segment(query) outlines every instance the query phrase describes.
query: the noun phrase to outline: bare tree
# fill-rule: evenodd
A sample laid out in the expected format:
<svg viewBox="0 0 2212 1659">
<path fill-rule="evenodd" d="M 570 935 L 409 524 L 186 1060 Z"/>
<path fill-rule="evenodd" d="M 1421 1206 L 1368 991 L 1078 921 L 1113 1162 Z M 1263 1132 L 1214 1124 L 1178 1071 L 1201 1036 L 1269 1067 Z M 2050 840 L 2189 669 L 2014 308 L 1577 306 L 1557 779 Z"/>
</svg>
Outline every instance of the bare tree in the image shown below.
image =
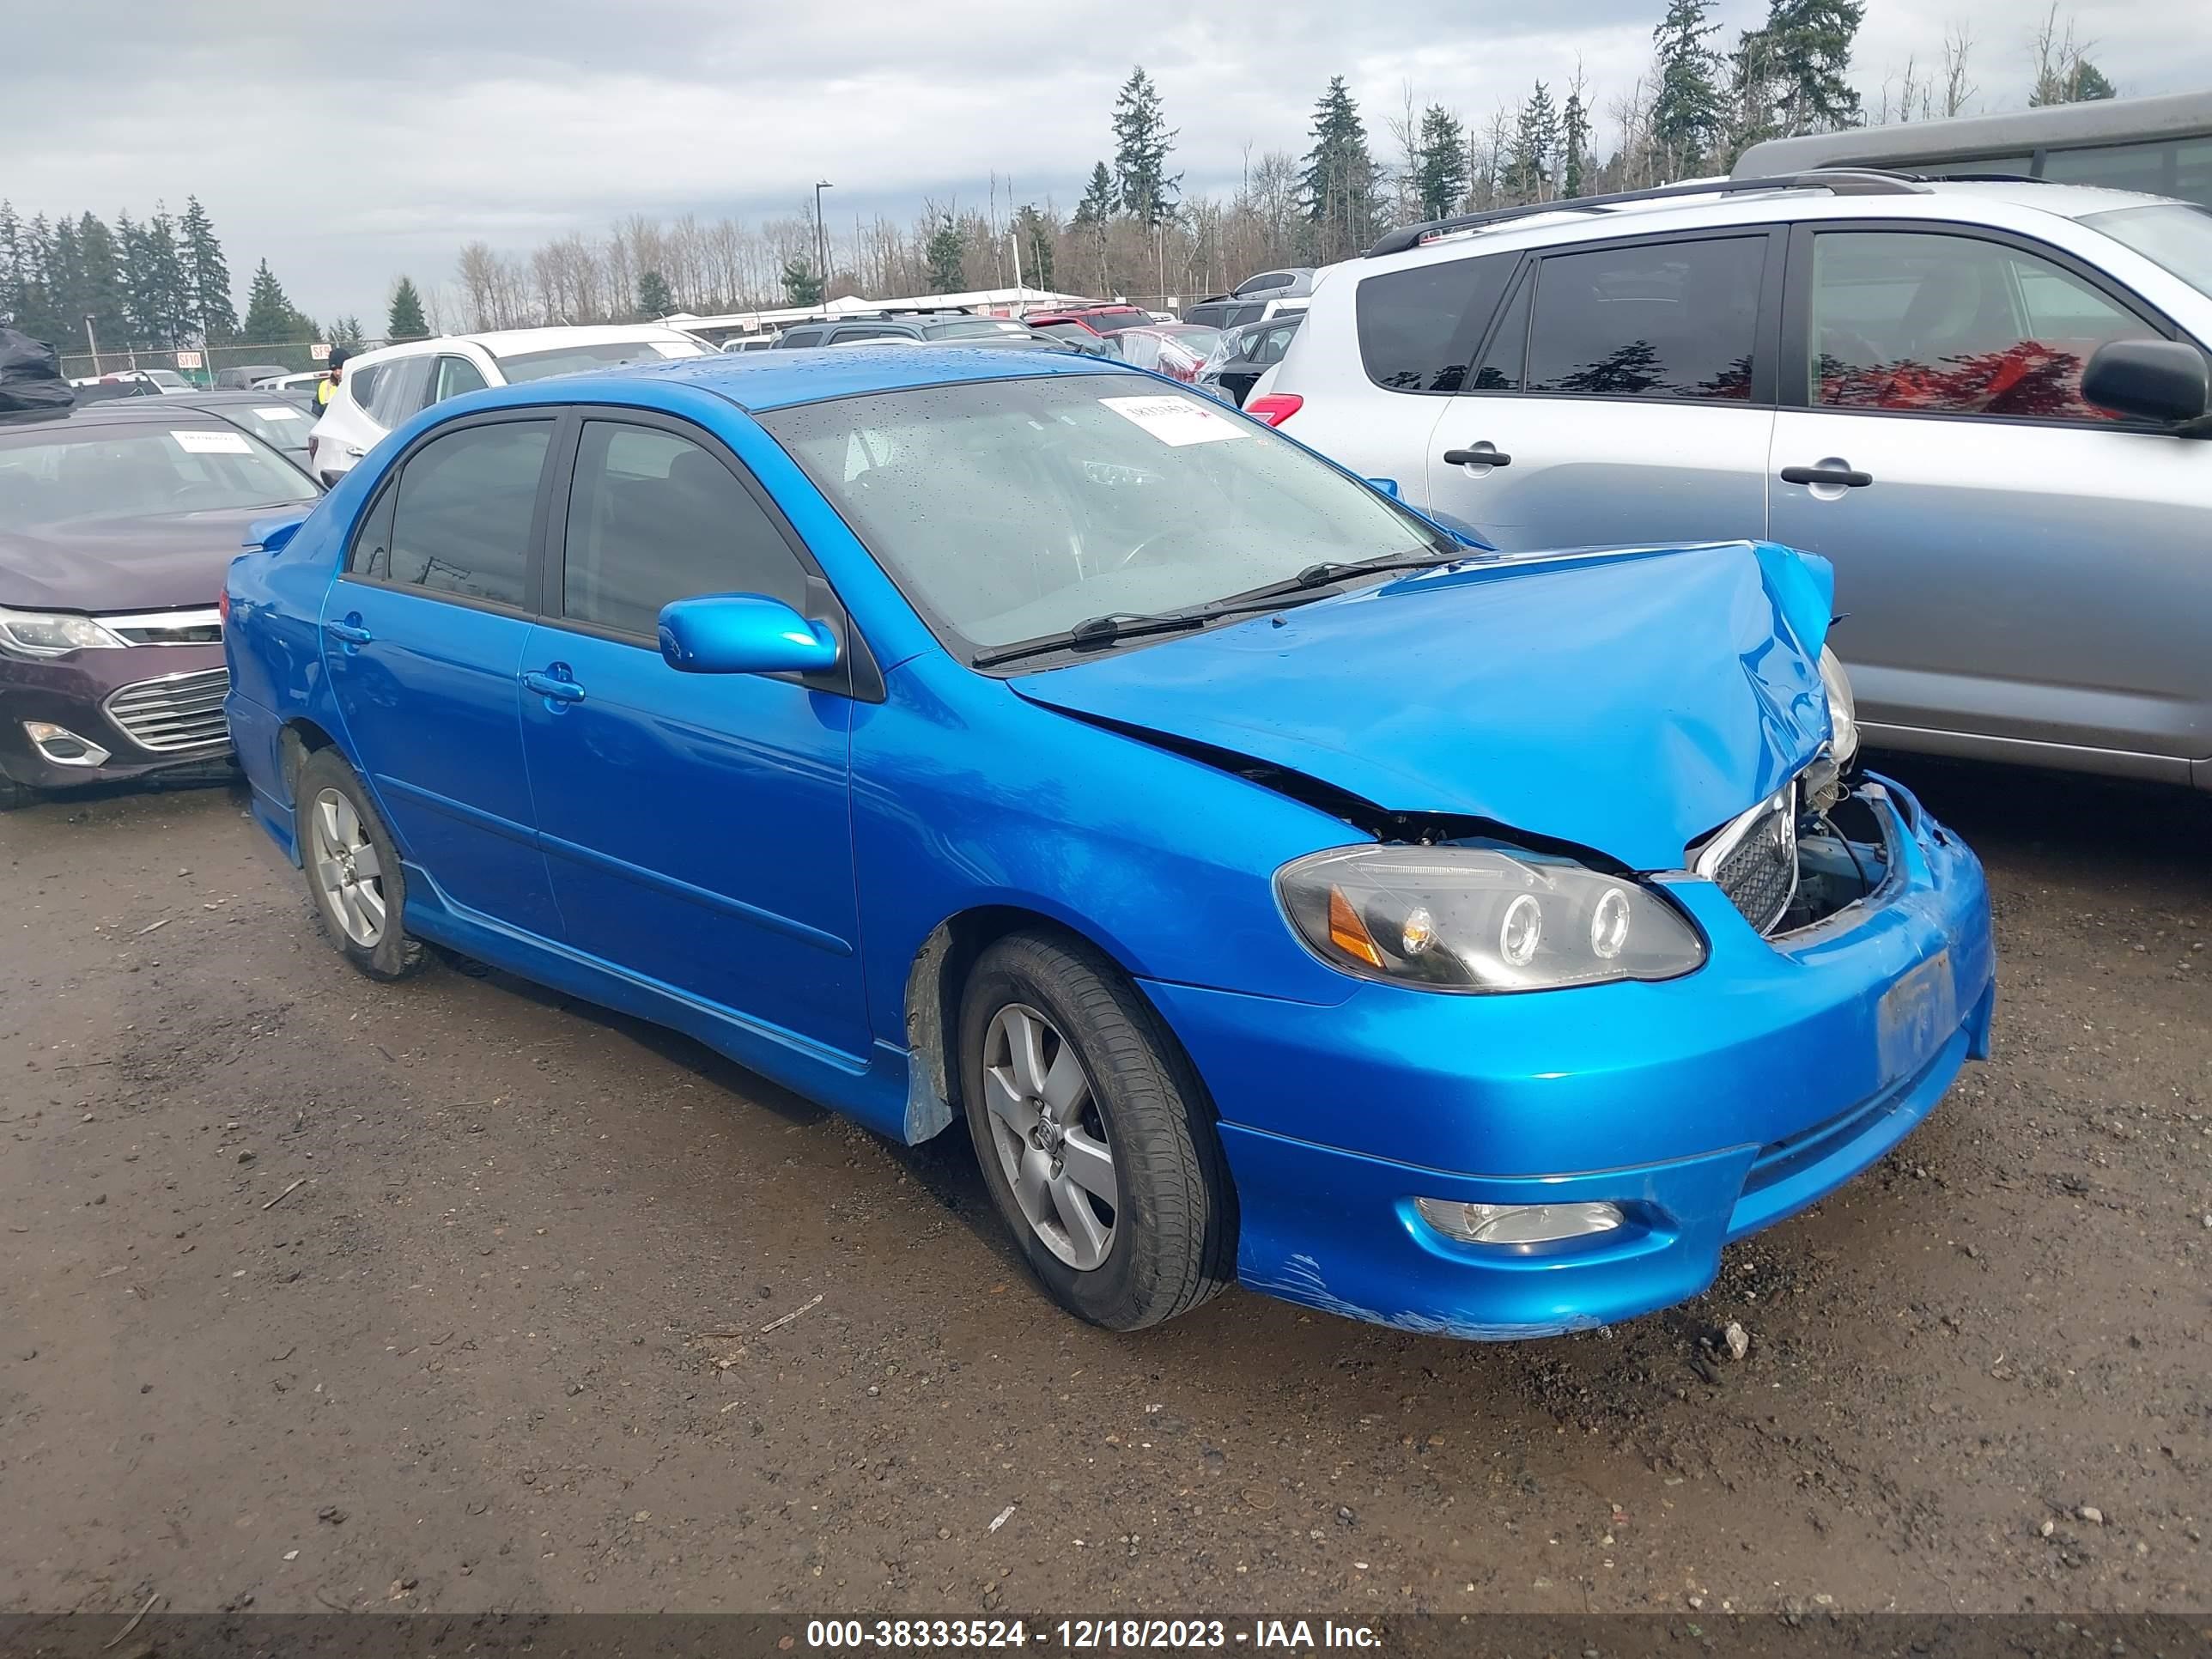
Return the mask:
<svg viewBox="0 0 2212 1659">
<path fill-rule="evenodd" d="M 1978 87 L 1969 79 L 1967 65 L 1973 42 L 1971 26 L 1962 19 L 1947 25 L 1943 46 L 1943 85 L 1942 101 L 1944 116 L 1954 117 L 1961 114 L 1978 94 Z"/>
</svg>

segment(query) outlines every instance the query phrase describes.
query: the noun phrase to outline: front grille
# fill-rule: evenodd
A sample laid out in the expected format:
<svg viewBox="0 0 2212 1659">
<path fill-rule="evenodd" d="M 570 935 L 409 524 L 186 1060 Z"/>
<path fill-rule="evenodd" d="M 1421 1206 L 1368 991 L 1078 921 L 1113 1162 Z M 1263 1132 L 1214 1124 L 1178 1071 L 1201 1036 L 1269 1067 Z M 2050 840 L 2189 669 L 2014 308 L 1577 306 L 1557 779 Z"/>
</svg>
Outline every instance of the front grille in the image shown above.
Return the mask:
<svg viewBox="0 0 2212 1659">
<path fill-rule="evenodd" d="M 228 742 L 223 702 L 228 689 L 228 669 L 217 668 L 137 683 L 117 690 L 106 704 L 107 714 L 126 736 L 144 749 L 161 752 L 206 749 Z"/>
<path fill-rule="evenodd" d="M 1799 879 L 1796 825 L 1796 784 L 1730 823 L 1705 842 L 1692 867 L 1715 882 L 1741 915 L 1763 935 L 1779 924 L 1796 893 Z"/>
<path fill-rule="evenodd" d="M 222 617 L 215 606 L 119 616 L 101 616 L 96 620 L 133 646 L 210 643 L 221 643 L 222 637 Z"/>
</svg>

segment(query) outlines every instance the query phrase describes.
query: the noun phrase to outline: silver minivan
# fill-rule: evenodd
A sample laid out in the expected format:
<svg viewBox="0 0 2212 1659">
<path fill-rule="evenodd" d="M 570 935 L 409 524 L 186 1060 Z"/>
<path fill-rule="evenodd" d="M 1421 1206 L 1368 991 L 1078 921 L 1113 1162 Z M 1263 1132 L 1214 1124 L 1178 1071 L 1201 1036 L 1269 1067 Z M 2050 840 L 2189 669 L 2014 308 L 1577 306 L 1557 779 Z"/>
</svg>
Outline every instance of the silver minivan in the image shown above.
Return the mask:
<svg viewBox="0 0 2212 1659">
<path fill-rule="evenodd" d="M 1467 521 L 1508 551 L 1596 543 L 1765 537 L 1833 561 L 1840 622 L 1831 640 L 1849 666 L 1868 739 L 1889 747 L 2037 763 L 2212 787 L 2212 450 L 2204 348 L 2212 343 L 2212 211 L 2149 196 L 2027 182 L 1927 182 L 1887 174 L 1840 172 L 1722 183 L 1411 228 L 1322 275 L 1304 327 L 1247 408 L 1364 476 L 1393 478 L 1408 502 Z"/>
</svg>

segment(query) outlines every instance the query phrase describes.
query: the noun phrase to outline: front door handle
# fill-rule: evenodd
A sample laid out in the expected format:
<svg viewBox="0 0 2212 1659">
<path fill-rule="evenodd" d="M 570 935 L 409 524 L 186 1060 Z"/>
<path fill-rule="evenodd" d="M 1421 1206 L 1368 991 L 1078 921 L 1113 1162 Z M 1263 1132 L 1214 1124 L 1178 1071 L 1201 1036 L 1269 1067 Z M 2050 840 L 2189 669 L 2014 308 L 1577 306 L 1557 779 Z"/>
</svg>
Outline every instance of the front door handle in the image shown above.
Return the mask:
<svg viewBox="0 0 2212 1659">
<path fill-rule="evenodd" d="M 1512 458 L 1510 454 L 1498 451 L 1492 443 L 1484 440 L 1470 448 L 1454 448 L 1444 451 L 1441 459 L 1448 465 L 1466 465 L 1502 467 L 1510 465 Z"/>
<path fill-rule="evenodd" d="M 564 665 L 556 665 L 548 670 L 526 672 L 519 677 L 526 688 L 555 702 L 572 703 L 582 701 L 586 693 L 581 686 L 568 676 Z"/>
<path fill-rule="evenodd" d="M 1823 465 L 1813 466 L 1795 465 L 1784 467 L 1778 475 L 1783 482 L 1796 484 L 1849 488 L 1865 488 L 1874 483 L 1873 476 L 1865 471 L 1838 465 Z"/>
<path fill-rule="evenodd" d="M 327 620 L 324 625 L 325 632 L 331 636 L 349 645 L 358 645 L 372 641 L 374 636 L 371 630 L 360 623 L 358 612 L 351 613 L 343 620 Z"/>
</svg>

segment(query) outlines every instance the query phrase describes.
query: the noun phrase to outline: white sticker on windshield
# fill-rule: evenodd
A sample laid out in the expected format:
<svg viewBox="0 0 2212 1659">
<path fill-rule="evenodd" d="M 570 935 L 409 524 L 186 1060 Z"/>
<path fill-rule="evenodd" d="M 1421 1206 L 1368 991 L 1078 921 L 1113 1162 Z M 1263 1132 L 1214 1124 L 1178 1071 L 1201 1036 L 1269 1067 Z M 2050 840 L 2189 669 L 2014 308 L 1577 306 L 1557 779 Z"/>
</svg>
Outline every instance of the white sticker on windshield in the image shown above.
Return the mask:
<svg viewBox="0 0 2212 1659">
<path fill-rule="evenodd" d="M 242 433 L 173 429 L 169 434 L 186 452 L 191 453 L 225 453 L 248 454 L 252 453 L 246 437 Z"/>
<path fill-rule="evenodd" d="M 1240 424 L 1192 398 L 1170 395 L 1106 398 L 1099 400 L 1103 406 L 1137 425 L 1166 445 L 1176 447 L 1241 438 L 1248 434 Z"/>
<path fill-rule="evenodd" d="M 252 410 L 254 414 L 262 419 L 274 421 L 291 421 L 303 418 L 302 411 L 288 406 L 257 407 Z"/>
</svg>

